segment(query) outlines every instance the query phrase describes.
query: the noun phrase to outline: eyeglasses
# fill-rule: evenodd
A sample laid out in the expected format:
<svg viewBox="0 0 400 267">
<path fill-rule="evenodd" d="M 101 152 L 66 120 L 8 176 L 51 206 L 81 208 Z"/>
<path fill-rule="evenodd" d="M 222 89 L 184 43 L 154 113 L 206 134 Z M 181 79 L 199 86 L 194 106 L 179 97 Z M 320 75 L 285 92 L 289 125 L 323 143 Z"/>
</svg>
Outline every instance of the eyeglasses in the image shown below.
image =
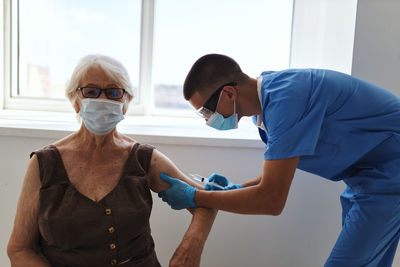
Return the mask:
<svg viewBox="0 0 400 267">
<path fill-rule="evenodd" d="M 237 84 L 237 82 L 231 82 L 223 85 L 217 89 L 205 103 L 202 107 L 197 110 L 196 113 L 200 116 L 206 119 L 207 119 L 216 111 L 219 101 L 222 89 L 226 86 L 236 86 Z"/>
<path fill-rule="evenodd" d="M 83 97 L 88 98 L 98 98 L 103 91 L 104 91 L 107 98 L 113 100 L 117 100 L 122 98 L 125 92 L 125 89 L 121 88 L 105 88 L 103 89 L 95 87 L 80 87 L 82 88 L 78 88 L 75 90 L 80 90 L 82 93 Z"/>
</svg>

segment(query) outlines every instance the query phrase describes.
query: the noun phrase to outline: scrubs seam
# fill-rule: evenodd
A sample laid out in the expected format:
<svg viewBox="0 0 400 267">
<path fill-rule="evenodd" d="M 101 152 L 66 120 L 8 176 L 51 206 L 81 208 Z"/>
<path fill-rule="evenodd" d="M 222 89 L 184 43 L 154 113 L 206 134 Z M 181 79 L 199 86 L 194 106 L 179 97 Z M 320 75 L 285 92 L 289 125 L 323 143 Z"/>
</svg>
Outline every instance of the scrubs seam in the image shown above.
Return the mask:
<svg viewBox="0 0 400 267">
<path fill-rule="evenodd" d="M 279 155 L 271 155 L 272 158 L 268 157 L 269 158 L 264 158 L 269 160 L 276 159 L 289 158 L 299 156 L 309 156 L 314 154 L 315 150 L 316 149 L 312 150 L 308 149 L 310 150 L 304 150 L 294 151 L 289 151 L 286 153 L 279 153 Z M 274 157 L 274 156 L 278 156 L 279 157 Z M 273 154 L 275 154 L 274 152 Z"/>
</svg>

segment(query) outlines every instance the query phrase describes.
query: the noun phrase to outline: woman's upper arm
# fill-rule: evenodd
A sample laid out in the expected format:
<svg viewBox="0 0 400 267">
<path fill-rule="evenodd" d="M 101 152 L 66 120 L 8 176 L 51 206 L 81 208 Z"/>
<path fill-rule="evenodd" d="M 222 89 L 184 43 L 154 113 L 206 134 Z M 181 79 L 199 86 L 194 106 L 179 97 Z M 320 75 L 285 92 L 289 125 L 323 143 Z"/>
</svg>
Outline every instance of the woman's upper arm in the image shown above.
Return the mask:
<svg viewBox="0 0 400 267">
<path fill-rule="evenodd" d="M 41 185 L 38 160 L 35 154 L 30 161 L 26 172 L 20 196 L 18 202 L 16 214 L 14 222 L 14 226 L 8 245 L 8 252 L 10 253 L 28 248 L 33 249 L 38 246 L 38 235 L 39 233 L 37 220 L 39 205 L 39 193 Z"/>
<path fill-rule="evenodd" d="M 149 171 L 148 176 L 149 187 L 155 192 L 160 192 L 166 190 L 171 186 L 166 183 L 160 179 L 160 173 L 164 173 L 170 176 L 184 181 L 189 184 L 198 188 L 202 187 L 201 185 L 196 183 L 187 177 L 186 177 L 184 173 L 180 171 L 174 163 L 166 156 L 159 151 L 154 148 L 152 155 L 151 163 Z"/>
</svg>

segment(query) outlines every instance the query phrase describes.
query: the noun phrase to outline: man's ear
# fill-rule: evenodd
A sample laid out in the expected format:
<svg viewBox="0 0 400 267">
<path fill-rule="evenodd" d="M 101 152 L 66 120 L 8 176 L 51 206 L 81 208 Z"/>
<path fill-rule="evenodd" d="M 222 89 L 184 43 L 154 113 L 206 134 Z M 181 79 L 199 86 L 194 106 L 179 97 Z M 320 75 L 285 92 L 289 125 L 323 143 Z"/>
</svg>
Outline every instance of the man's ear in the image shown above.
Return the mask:
<svg viewBox="0 0 400 267">
<path fill-rule="evenodd" d="M 238 99 L 237 98 L 237 92 L 235 88 L 231 86 L 225 86 L 223 89 L 223 94 L 226 95 L 226 96 L 230 101 Z"/>
</svg>

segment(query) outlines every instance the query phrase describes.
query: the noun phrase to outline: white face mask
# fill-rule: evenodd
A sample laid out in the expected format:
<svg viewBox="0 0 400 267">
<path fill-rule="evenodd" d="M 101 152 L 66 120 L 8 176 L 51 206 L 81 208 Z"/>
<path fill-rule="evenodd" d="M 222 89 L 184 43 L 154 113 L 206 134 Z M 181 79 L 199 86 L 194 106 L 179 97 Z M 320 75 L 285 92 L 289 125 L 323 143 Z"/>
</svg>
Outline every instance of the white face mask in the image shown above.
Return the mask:
<svg viewBox="0 0 400 267">
<path fill-rule="evenodd" d="M 112 131 L 120 121 L 124 119 L 122 110 L 123 106 L 123 103 L 115 101 L 109 100 L 97 99 L 89 98 L 85 98 L 81 100 L 82 106 L 79 114 L 83 120 L 85 126 L 88 130 L 97 135 L 104 135 Z"/>
</svg>

